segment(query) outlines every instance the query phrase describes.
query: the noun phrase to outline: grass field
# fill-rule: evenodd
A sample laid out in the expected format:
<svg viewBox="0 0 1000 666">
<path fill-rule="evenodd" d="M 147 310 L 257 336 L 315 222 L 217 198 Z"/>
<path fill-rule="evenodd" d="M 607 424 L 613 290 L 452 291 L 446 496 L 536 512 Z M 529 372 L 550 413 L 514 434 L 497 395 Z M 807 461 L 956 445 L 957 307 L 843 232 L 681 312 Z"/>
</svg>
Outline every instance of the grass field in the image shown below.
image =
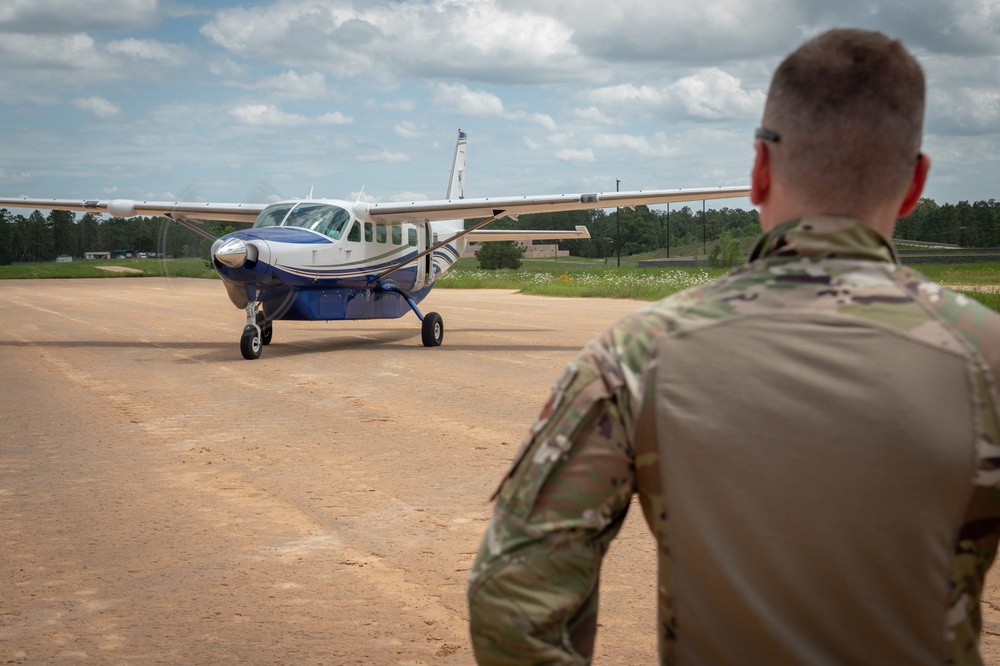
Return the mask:
<svg viewBox="0 0 1000 666">
<path fill-rule="evenodd" d="M 725 273 L 722 269 L 693 268 L 641 269 L 634 267 L 641 257 L 622 257 L 622 268 L 616 268 L 617 259 L 589 259 L 572 257 L 525 260 L 520 270 L 482 271 L 475 259 L 462 259 L 438 281 L 441 288 L 493 288 L 514 290 L 529 294 L 559 296 L 623 298 L 647 301 L 656 300 L 692 286 L 709 282 Z M 0 266 L 0 279 L 153 277 L 172 276 L 178 277 L 217 278 L 206 260 L 194 258 L 181 259 L 137 259 Z M 962 292 L 1000 312 L 1000 262 L 960 264 L 914 264 L 915 268 L 944 285 Z"/>
<path fill-rule="evenodd" d="M 691 286 L 708 282 L 724 274 L 725 270 L 700 268 L 637 269 L 633 258 L 627 263 L 624 257 L 621 269 L 605 267 L 603 260 L 572 258 L 525 260 L 520 270 L 482 271 L 475 259 L 461 259 L 438 283 L 444 288 L 489 288 L 510 289 L 536 295 L 624 298 L 640 300 L 657 300 Z M 947 264 L 915 264 L 914 268 L 950 288 L 954 288 L 1000 312 L 1000 262 L 994 263 Z"/>
</svg>

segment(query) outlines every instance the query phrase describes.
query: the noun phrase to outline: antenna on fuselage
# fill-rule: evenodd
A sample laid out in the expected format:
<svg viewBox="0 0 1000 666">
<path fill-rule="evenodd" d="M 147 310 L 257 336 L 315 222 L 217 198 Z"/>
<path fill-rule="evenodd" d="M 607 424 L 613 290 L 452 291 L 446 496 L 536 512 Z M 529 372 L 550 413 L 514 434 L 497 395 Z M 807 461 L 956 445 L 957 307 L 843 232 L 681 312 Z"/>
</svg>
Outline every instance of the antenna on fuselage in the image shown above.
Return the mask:
<svg viewBox="0 0 1000 666">
<path fill-rule="evenodd" d="M 307 197 L 307 200 L 312 200 L 313 198 L 313 196 L 314 186 L 311 186 L 310 189 L 309 193 Z"/>
<path fill-rule="evenodd" d="M 357 196 L 356 203 L 361 201 L 364 192 L 365 186 L 366 185 L 363 185 Z"/>
</svg>

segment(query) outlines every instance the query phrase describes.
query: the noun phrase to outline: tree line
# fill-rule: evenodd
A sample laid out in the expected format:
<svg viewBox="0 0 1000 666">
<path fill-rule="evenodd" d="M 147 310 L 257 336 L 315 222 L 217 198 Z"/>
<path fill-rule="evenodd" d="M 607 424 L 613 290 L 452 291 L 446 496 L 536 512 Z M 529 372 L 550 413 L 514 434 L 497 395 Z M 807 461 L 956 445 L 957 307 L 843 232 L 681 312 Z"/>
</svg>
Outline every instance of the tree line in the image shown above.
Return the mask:
<svg viewBox="0 0 1000 666">
<path fill-rule="evenodd" d="M 605 257 L 616 256 L 619 236 L 622 256 L 670 248 L 672 256 L 679 247 L 692 254 L 708 254 L 716 241 L 726 235 L 735 239 L 754 238 L 761 234 L 758 211 L 735 208 L 705 209 L 687 206 L 656 209 L 640 206 L 633 209 L 578 211 L 521 216 L 518 221 L 502 220 L 492 226 L 502 223 L 509 228 L 534 229 L 571 229 L 578 225 L 586 225 L 591 232 L 591 239 L 559 241 L 560 248 L 569 250 L 574 255 L 588 257 Z M 899 221 L 895 228 L 894 239 L 957 245 L 965 247 L 1000 247 L 1000 204 L 996 200 L 939 204 L 926 198 L 921 200 L 913 214 Z"/>
<path fill-rule="evenodd" d="M 45 215 L 36 210 L 27 216 L 12 214 L 8 209 L 0 209 L 0 265 L 15 263 L 51 261 L 62 254 L 81 259 L 87 252 L 113 252 L 121 250 L 161 254 L 174 257 L 208 257 L 210 243 L 195 233 L 167 219 L 154 217 L 106 218 L 87 213 L 77 219 L 76 214 L 68 211 L 52 211 Z M 205 223 L 206 230 L 212 232 L 212 223 Z"/>
<path fill-rule="evenodd" d="M 490 226 L 494 229 L 572 229 L 579 224 L 588 227 L 592 238 L 559 241 L 559 246 L 577 256 L 599 258 L 616 256 L 619 248 L 623 256 L 670 248 L 672 256 L 682 246 L 690 253 L 707 254 L 716 240 L 727 234 L 736 239 L 751 238 L 760 234 L 758 211 L 735 208 L 705 209 L 687 206 L 656 209 L 639 206 L 634 209 L 571 211 L 520 216 L 517 220 L 501 219 Z M 208 257 L 210 244 L 198 235 L 166 219 L 149 217 L 106 218 L 87 213 L 78 218 L 73 212 L 51 211 L 46 216 L 37 210 L 27 216 L 12 214 L 8 209 L 0 209 L 0 264 L 51 261 L 60 255 L 83 257 L 86 252 L 126 250 L 155 253 L 176 257 Z M 1000 247 L 1000 204 L 994 200 L 938 204 L 930 199 L 922 199 L 915 212 L 896 225 L 895 238 L 976 247 Z M 218 235 L 228 229 L 208 222 L 205 229 Z"/>
</svg>

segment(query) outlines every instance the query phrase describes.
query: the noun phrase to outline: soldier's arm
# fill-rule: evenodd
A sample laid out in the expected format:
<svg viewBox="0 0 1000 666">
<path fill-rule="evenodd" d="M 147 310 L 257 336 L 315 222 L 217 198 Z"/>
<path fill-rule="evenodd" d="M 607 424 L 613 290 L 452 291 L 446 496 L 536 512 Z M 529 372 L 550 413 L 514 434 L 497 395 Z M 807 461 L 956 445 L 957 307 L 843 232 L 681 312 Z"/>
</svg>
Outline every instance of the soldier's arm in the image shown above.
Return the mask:
<svg viewBox="0 0 1000 666">
<path fill-rule="evenodd" d="M 523 663 L 590 663 L 597 624 L 598 581 L 602 558 L 622 523 L 635 487 L 634 457 L 629 439 L 629 389 L 608 348 L 592 344 L 567 368 L 499 492 L 493 515 L 485 535 L 469 581 L 470 626 L 475 654 L 480 664 Z"/>
</svg>

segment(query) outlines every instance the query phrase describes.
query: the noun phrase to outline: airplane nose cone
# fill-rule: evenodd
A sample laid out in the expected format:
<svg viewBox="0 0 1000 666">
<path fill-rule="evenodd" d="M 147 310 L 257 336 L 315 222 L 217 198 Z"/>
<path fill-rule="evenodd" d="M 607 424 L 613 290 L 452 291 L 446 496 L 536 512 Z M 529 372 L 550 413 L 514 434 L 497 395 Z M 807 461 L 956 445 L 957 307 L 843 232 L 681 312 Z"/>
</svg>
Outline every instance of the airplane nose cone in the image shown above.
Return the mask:
<svg viewBox="0 0 1000 666">
<path fill-rule="evenodd" d="M 247 256 L 247 245 L 242 239 L 236 238 L 230 238 L 215 250 L 214 257 L 221 263 L 231 268 L 239 268 L 245 263 Z"/>
</svg>

